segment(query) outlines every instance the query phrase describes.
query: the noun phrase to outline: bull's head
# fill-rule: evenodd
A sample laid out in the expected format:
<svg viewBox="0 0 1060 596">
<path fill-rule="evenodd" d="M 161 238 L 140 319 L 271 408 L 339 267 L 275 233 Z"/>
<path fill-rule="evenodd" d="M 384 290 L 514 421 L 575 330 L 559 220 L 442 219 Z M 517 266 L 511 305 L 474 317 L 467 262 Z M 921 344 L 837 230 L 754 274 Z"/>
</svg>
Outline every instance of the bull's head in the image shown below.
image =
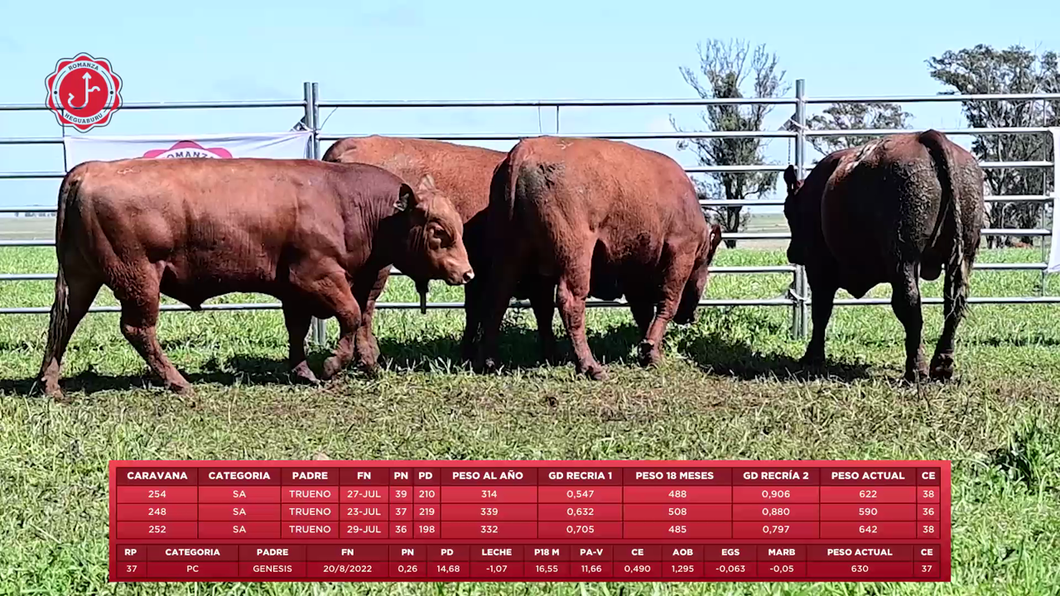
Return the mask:
<svg viewBox="0 0 1060 596">
<path fill-rule="evenodd" d="M 709 275 L 709 270 L 718 247 L 722 239 L 722 230 L 720 225 L 712 222 L 708 227 L 708 238 L 704 247 L 705 257 L 697 261 L 697 265 L 686 283 L 676 312 L 673 321 L 678 324 L 684 325 L 692 323 L 695 319 L 696 309 L 706 287 Z"/>
<path fill-rule="evenodd" d="M 440 279 L 453 286 L 463 284 L 472 280 L 474 275 L 462 237 L 463 227 L 461 218 L 447 197 L 436 189 L 432 177 L 424 176 L 415 192 L 406 184 L 402 184 L 395 205 L 396 212 L 404 214 L 407 218 L 406 237 L 403 243 L 406 249 L 397 267 L 414 280 L 421 299 L 421 311 L 426 311 L 426 296 L 429 280 Z"/>
<path fill-rule="evenodd" d="M 809 233 L 806 217 L 803 213 L 806 201 L 800 201 L 800 191 L 804 182 L 798 179 L 794 167 L 790 165 L 784 170 L 784 175 L 787 191 L 784 207 L 784 214 L 791 232 L 791 238 L 787 251 L 787 257 L 790 262 L 797 265 L 805 265 L 808 251 Z"/>
</svg>

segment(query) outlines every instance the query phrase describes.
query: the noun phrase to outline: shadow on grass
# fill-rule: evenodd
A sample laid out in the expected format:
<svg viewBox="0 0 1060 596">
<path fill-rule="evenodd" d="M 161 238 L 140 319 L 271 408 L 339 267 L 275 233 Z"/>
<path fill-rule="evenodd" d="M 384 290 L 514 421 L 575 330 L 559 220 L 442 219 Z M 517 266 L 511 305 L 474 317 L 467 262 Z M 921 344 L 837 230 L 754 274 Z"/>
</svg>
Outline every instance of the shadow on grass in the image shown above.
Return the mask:
<svg viewBox="0 0 1060 596">
<path fill-rule="evenodd" d="M 222 367 L 214 357 L 207 361 L 198 372 L 188 373 L 178 368 L 181 373 L 193 386 L 201 384 L 218 384 L 226 386 L 243 385 L 259 386 L 266 385 L 294 385 L 288 374 L 289 369 L 286 359 L 276 360 L 262 357 L 237 355 L 227 359 Z M 60 377 L 60 386 L 64 392 L 83 392 L 87 394 L 110 390 L 130 390 L 148 387 L 162 387 L 161 381 L 154 378 L 145 366 L 138 374 L 102 375 L 91 369 L 69 377 Z M 34 388 L 36 380 L 32 378 L 0 380 L 0 393 L 9 393 L 15 395 L 40 395 L 43 389 L 39 384 Z M 310 366 L 319 371 L 327 354 L 323 352 L 309 356 Z"/>
<path fill-rule="evenodd" d="M 378 338 L 381 365 L 394 369 L 427 372 L 435 369 L 438 363 L 445 363 L 457 368 L 470 369 L 470 365 L 461 361 L 459 337 L 435 337 L 427 340 L 411 339 Z M 565 366 L 573 364 L 573 353 L 569 339 L 561 330 L 557 331 L 556 344 L 557 360 L 551 365 L 544 361 L 536 327 L 507 326 L 502 329 L 499 341 L 499 362 L 503 371 L 534 369 L 549 366 Z M 633 349 L 640 340 L 638 329 L 632 325 L 610 327 L 602 331 L 588 330 L 588 342 L 595 357 L 603 364 L 620 363 L 630 358 Z"/>
<path fill-rule="evenodd" d="M 803 366 L 795 359 L 779 353 L 761 353 L 745 342 L 733 341 L 720 332 L 697 334 L 686 339 L 679 344 L 680 351 L 706 373 L 732 377 L 744 380 L 770 378 L 803 380 L 826 378 L 848 382 L 869 377 L 868 365 L 837 362 L 829 359 L 823 366 Z"/>
</svg>

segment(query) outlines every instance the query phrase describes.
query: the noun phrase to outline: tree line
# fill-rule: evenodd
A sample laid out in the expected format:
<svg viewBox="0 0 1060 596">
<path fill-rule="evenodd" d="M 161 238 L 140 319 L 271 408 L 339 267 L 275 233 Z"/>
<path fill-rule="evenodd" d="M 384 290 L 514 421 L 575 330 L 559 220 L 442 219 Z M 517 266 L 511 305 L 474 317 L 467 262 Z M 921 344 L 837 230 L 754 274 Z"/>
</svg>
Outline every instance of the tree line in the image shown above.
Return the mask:
<svg viewBox="0 0 1060 596">
<path fill-rule="evenodd" d="M 1060 70 L 1057 52 L 1032 50 L 1019 45 L 1000 50 L 983 44 L 927 58 L 926 63 L 930 76 L 944 87 L 939 94 L 1011 94 L 1060 93 Z M 776 54 L 742 40 L 725 41 L 714 39 L 697 46 L 698 67 L 680 66 L 681 77 L 702 98 L 786 97 L 791 88 Z M 985 128 L 1060 126 L 1060 101 L 961 101 L 962 113 L 969 127 Z M 838 103 L 806 118 L 810 130 L 913 129 L 913 115 L 892 103 Z M 697 138 L 678 142 L 678 150 L 693 150 L 700 166 L 768 165 L 765 149 L 768 139 L 741 137 L 737 138 Z M 1049 134 L 987 134 L 974 136 L 970 150 L 982 161 L 1051 161 L 1053 143 Z M 711 172 L 695 180 L 700 198 L 747 202 L 775 189 L 778 172 L 758 171 L 754 172 Z M 984 169 L 987 195 L 1041 195 L 1052 191 L 1052 172 L 1042 168 Z M 699 116 L 708 131 L 765 131 L 767 118 L 777 105 L 752 104 L 748 105 L 707 105 Z M 990 228 L 1032 229 L 1043 225 L 1047 203 L 988 203 Z M 875 136 L 851 134 L 844 136 L 812 137 L 806 139 L 822 156 L 837 150 L 863 144 Z M 742 206 L 704 208 L 728 232 L 739 232 L 747 228 L 749 215 Z M 1034 237 L 986 236 L 987 246 L 1031 245 Z M 697 132 L 703 129 L 683 130 L 671 114 L 670 123 L 678 132 Z M 796 130 L 794 113 L 781 128 Z M 733 248 L 737 241 L 726 238 L 727 247 Z"/>
</svg>

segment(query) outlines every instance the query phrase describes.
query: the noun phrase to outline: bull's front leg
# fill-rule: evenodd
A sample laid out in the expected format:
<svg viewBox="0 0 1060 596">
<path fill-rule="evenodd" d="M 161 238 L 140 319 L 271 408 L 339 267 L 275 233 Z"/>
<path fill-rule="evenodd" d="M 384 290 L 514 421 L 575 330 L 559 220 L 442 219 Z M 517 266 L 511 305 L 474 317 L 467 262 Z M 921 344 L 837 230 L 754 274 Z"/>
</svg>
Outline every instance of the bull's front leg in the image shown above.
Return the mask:
<svg viewBox="0 0 1060 596">
<path fill-rule="evenodd" d="M 371 376 L 375 376 L 379 370 L 378 360 L 380 353 L 377 340 L 373 332 L 372 325 L 376 301 L 383 291 L 389 276 L 389 265 L 378 271 L 359 275 L 355 281 L 353 290 L 361 311 L 361 322 L 356 334 L 355 343 L 355 359 L 360 370 Z"/>
<path fill-rule="evenodd" d="M 362 317 L 361 309 L 352 293 L 344 271 L 340 269 L 315 282 L 315 297 L 323 308 L 334 313 L 340 326 L 340 337 L 333 355 L 324 361 L 322 378 L 326 380 L 331 378 L 349 364 L 354 355 L 355 339 Z"/>
<path fill-rule="evenodd" d="M 469 363 L 474 361 L 477 336 L 482 325 L 482 319 L 486 305 L 484 301 L 486 283 L 485 276 L 477 276 L 472 281 L 465 285 L 464 289 L 465 295 L 464 305 L 465 315 L 465 328 L 460 343 L 460 352 L 462 360 Z"/>
<path fill-rule="evenodd" d="M 304 305 L 296 304 L 286 300 L 283 304 L 283 312 L 286 326 L 289 336 L 289 358 L 290 374 L 294 380 L 314 385 L 320 382 L 308 366 L 305 345 L 306 338 L 311 324 L 311 315 Z"/>
<path fill-rule="evenodd" d="M 834 307 L 834 299 L 838 289 L 834 284 L 826 283 L 815 284 L 811 284 L 813 299 L 811 304 L 812 314 L 812 332 L 810 341 L 799 363 L 804 366 L 817 366 L 822 365 L 826 362 L 825 347 L 825 340 L 827 327 Z"/>
<path fill-rule="evenodd" d="M 896 316 L 903 325 L 906 333 L 905 344 L 906 357 L 904 378 L 913 383 L 928 376 L 928 371 L 922 341 L 922 321 L 921 298 L 918 283 L 917 263 L 902 263 L 896 277 L 892 284 L 892 307 Z"/>
</svg>

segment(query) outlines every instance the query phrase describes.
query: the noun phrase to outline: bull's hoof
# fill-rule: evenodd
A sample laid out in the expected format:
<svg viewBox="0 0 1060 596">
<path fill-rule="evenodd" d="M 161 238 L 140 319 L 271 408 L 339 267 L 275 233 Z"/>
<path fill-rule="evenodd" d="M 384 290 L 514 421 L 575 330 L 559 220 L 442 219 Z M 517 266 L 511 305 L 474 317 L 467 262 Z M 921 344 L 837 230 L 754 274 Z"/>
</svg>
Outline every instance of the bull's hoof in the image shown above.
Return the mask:
<svg viewBox="0 0 1060 596">
<path fill-rule="evenodd" d="M 48 378 L 40 380 L 43 385 L 43 395 L 48 398 L 53 400 L 58 403 L 70 403 L 70 401 L 64 394 L 59 385 L 57 380 Z"/>
<path fill-rule="evenodd" d="M 936 354 L 932 359 L 930 367 L 930 375 L 932 379 L 942 381 L 950 380 L 953 376 L 954 372 L 954 361 L 952 353 L 945 353 L 941 354 Z"/>
<path fill-rule="evenodd" d="M 591 380 L 596 381 L 604 381 L 608 380 L 609 376 L 605 368 L 597 363 L 594 364 L 586 368 L 583 372 L 584 375 Z"/>
<path fill-rule="evenodd" d="M 477 356 L 473 361 L 473 369 L 476 373 L 483 374 L 496 372 L 499 367 L 499 364 L 496 358 L 492 357 Z"/>
<path fill-rule="evenodd" d="M 290 376 L 293 382 L 300 384 L 305 384 L 314 386 L 320 384 L 319 380 L 309 367 L 307 363 L 303 361 L 290 370 Z"/>
<path fill-rule="evenodd" d="M 657 365 L 662 359 L 660 351 L 656 345 L 650 341 L 644 340 L 638 346 L 638 362 L 643 367 L 649 367 Z"/>
<path fill-rule="evenodd" d="M 323 364 L 322 375 L 321 374 L 323 380 L 330 380 L 341 371 L 342 365 L 338 358 L 332 355 L 331 357 L 327 358 Z"/>
<path fill-rule="evenodd" d="M 799 359 L 798 364 L 804 367 L 820 367 L 824 365 L 826 361 L 825 356 L 823 352 L 811 351 L 807 350 L 807 352 Z"/>
<path fill-rule="evenodd" d="M 167 383 L 167 388 L 172 392 L 183 397 L 190 397 L 194 396 L 194 391 L 190 383 L 183 379 L 174 380 Z"/>
<path fill-rule="evenodd" d="M 359 371 L 369 379 L 375 379 L 379 377 L 381 372 L 381 369 L 378 363 L 375 359 L 367 360 L 369 359 L 363 359 L 358 361 L 357 366 Z"/>
<path fill-rule="evenodd" d="M 909 383 L 916 384 L 922 380 L 926 380 L 928 377 L 928 371 L 926 366 L 922 364 L 918 366 L 907 366 L 903 379 Z"/>
</svg>

